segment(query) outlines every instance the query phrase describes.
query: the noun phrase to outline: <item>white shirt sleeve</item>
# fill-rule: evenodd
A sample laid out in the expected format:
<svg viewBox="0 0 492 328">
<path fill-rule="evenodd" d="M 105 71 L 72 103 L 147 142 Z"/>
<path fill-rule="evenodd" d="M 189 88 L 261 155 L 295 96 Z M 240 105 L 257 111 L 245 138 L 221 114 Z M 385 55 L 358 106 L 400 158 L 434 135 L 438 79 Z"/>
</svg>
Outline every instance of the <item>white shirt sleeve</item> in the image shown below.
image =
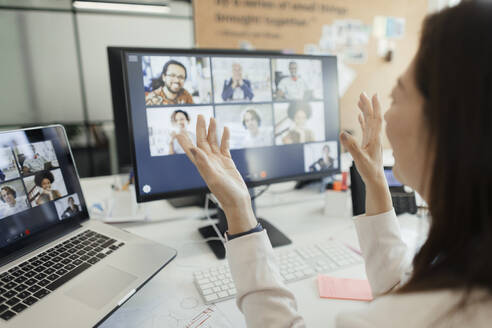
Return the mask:
<svg viewBox="0 0 492 328">
<path fill-rule="evenodd" d="M 278 90 L 282 91 L 285 95 L 287 92 L 287 84 L 286 86 L 287 77 L 285 77 L 281 79 L 278 85 Z"/>
<path fill-rule="evenodd" d="M 365 261 L 366 271 L 374 297 L 387 292 L 405 282 L 411 271 L 411 261 L 406 244 L 402 241 L 399 224 L 393 208 L 391 211 L 373 216 L 368 216 L 362 215 L 354 218 L 354 223 L 356 228 L 363 257 Z"/>
<path fill-rule="evenodd" d="M 282 281 L 266 231 L 262 231 L 236 238 L 226 243 L 227 256 L 231 272 L 237 291 L 236 301 L 239 308 L 244 315 L 248 328 L 261 327 L 305 327 L 304 321 L 297 311 L 297 304 L 294 296 L 287 288 Z"/>
<path fill-rule="evenodd" d="M 298 312 L 295 297 L 284 284 L 280 275 L 270 242 L 265 230 L 236 238 L 226 243 L 227 257 L 232 275 L 237 291 L 236 301 L 239 308 L 244 315 L 248 327 L 305 327 L 305 323 L 302 317 Z M 396 214 L 392 211 L 369 217 L 358 216 L 354 220 L 366 266 L 368 278 L 375 296 L 390 290 L 401 282 L 401 276 L 406 272 L 408 263 L 406 259 L 407 249 L 401 238 Z M 357 322 L 357 317 L 340 316 L 337 321 L 340 327 L 372 327 L 370 323 Z"/>
</svg>

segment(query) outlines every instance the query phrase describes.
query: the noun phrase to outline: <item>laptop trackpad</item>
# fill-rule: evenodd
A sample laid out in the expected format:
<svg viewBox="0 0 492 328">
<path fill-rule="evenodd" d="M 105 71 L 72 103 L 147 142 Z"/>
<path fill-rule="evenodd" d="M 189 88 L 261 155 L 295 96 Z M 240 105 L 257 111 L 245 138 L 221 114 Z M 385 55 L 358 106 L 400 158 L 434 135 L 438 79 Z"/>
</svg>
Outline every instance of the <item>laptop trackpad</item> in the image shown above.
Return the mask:
<svg viewBox="0 0 492 328">
<path fill-rule="evenodd" d="M 138 277 L 108 265 L 104 265 L 99 267 L 94 267 L 92 271 L 85 276 L 85 280 L 72 288 L 65 293 L 66 295 L 75 299 L 85 304 L 94 309 L 98 310 L 116 296 Z"/>
</svg>

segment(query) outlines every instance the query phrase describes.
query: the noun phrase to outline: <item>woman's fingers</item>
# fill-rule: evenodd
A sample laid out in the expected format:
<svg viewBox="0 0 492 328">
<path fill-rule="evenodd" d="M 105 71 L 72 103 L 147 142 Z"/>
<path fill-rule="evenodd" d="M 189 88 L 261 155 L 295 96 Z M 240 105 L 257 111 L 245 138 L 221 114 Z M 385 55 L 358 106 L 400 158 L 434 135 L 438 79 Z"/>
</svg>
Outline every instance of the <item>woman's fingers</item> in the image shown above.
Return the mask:
<svg viewBox="0 0 492 328">
<path fill-rule="evenodd" d="M 364 91 L 360 96 L 360 107 L 366 118 L 369 118 L 373 116 L 373 111 L 371 103 L 367 95 L 366 95 Z"/>
<path fill-rule="evenodd" d="M 375 118 L 382 118 L 381 112 L 381 105 L 379 101 L 378 95 L 376 94 L 374 94 L 372 98 L 372 103 L 374 115 Z"/>
<path fill-rule="evenodd" d="M 211 117 L 208 130 L 208 134 L 207 139 L 212 151 L 215 153 L 219 153 L 219 147 L 217 142 L 216 123 L 215 119 Z"/>
<path fill-rule="evenodd" d="M 226 157 L 231 158 L 229 148 L 230 130 L 226 127 L 224 127 L 224 128 L 221 140 L 220 149 L 221 154 Z"/>
<path fill-rule="evenodd" d="M 362 148 L 365 148 L 369 142 L 369 137 L 368 132 L 366 129 L 366 124 L 363 116 L 362 113 L 359 113 L 358 118 L 360 126 L 361 126 L 363 138 L 362 143 Z"/>
<path fill-rule="evenodd" d="M 364 119 L 362 113 L 359 113 L 358 118 L 358 120 L 360 124 L 362 130 L 364 133 L 365 128 L 365 124 Z"/>
<path fill-rule="evenodd" d="M 203 150 L 207 153 L 211 153 L 211 149 L 207 139 L 206 124 L 203 115 L 198 115 L 197 121 L 196 132 L 197 142 L 197 146 Z"/>
<path fill-rule="evenodd" d="M 363 156 L 364 156 L 354 137 L 347 133 L 346 132 L 342 132 L 340 136 L 340 139 L 344 147 L 349 151 L 352 156 L 352 157 L 356 163 L 362 160 Z"/>
<path fill-rule="evenodd" d="M 187 134 L 183 133 L 180 133 L 176 135 L 178 142 L 181 146 L 190 160 L 196 165 L 196 161 L 194 156 L 191 151 L 191 149 L 195 148 L 192 141 Z"/>
<path fill-rule="evenodd" d="M 361 126 L 363 133 L 363 137 L 362 148 L 364 149 L 370 144 L 375 142 L 373 141 L 378 141 L 380 137 L 382 120 L 382 114 L 381 105 L 378 98 L 377 94 L 374 94 L 371 99 L 364 93 L 361 93 L 358 105 L 363 115 L 359 115 L 359 122 Z"/>
</svg>

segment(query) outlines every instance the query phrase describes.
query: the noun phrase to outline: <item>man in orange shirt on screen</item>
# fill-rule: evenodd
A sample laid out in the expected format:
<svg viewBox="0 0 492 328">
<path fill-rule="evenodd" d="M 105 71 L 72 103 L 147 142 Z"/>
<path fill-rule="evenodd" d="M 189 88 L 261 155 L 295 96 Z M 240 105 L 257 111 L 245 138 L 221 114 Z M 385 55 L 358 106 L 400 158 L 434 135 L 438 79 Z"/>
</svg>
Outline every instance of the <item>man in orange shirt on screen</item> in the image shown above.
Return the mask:
<svg viewBox="0 0 492 328">
<path fill-rule="evenodd" d="M 169 60 L 164 66 L 161 74 L 159 78 L 152 81 L 152 91 L 146 93 L 145 99 L 146 105 L 161 105 L 184 104 L 193 104 L 193 99 L 189 92 L 183 88 L 187 75 L 186 67 L 181 63 L 175 60 Z"/>
</svg>

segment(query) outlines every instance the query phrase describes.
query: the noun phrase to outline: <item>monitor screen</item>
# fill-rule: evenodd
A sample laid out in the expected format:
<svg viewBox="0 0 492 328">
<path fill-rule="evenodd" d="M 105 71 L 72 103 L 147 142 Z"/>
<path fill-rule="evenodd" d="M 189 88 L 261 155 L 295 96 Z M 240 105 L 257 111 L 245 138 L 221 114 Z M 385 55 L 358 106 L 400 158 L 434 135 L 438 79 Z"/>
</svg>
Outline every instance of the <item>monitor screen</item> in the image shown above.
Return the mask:
<svg viewBox="0 0 492 328">
<path fill-rule="evenodd" d="M 219 139 L 225 125 L 231 132 L 230 145 L 232 158 L 248 186 L 252 186 L 295 179 L 317 178 L 339 171 L 340 164 L 338 87 L 336 56 L 283 55 L 278 53 L 189 50 L 172 50 L 124 49 L 122 53 L 129 124 L 133 144 L 137 199 L 142 201 L 179 196 L 206 190 L 206 185 L 193 165 L 186 157 L 176 138 L 177 133 L 184 132 L 194 141 L 197 116 L 201 114 L 207 120 L 213 117 L 217 120 Z"/>
<path fill-rule="evenodd" d="M 385 168 L 384 171 L 385 176 L 389 187 L 402 187 L 403 185 L 402 183 L 397 180 L 393 173 L 392 168 Z"/>
<path fill-rule="evenodd" d="M 50 227 L 71 221 L 87 219 L 88 215 L 78 178 L 63 128 L 59 126 L 20 130 L 0 133 L 0 257 L 8 253 L 7 249 L 11 248 L 20 243 L 25 242 Z"/>
</svg>

